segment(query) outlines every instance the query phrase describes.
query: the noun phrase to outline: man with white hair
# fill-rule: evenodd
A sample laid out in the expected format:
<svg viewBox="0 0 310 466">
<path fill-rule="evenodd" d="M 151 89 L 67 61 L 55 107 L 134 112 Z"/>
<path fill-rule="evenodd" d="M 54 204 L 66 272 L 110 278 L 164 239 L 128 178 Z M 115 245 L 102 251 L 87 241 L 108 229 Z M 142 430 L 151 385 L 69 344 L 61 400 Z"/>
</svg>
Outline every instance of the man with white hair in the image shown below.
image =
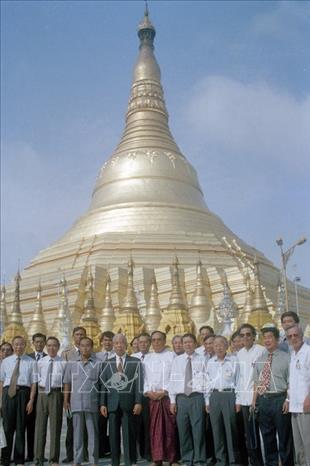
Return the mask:
<svg viewBox="0 0 310 466">
<path fill-rule="evenodd" d="M 305 465 L 310 465 L 310 374 L 310 346 L 305 343 L 303 339 L 303 330 L 297 323 L 286 329 L 286 338 L 292 348 L 290 364 L 289 391 L 289 410 L 291 414 L 291 418 L 296 459 L 295 457 L 296 464 L 300 466 Z"/>
<path fill-rule="evenodd" d="M 103 364 L 102 372 L 100 377 L 101 381 L 100 410 L 101 414 L 105 417 L 109 417 L 109 432 L 111 452 L 111 460 L 112 466 L 120 466 L 121 441 L 120 430 L 122 427 L 122 433 L 124 452 L 124 460 L 125 466 L 130 466 L 136 463 L 137 459 L 136 444 L 135 417 L 141 413 L 142 405 L 142 400 L 143 374 L 141 368 L 141 360 L 130 356 L 126 353 L 127 345 L 127 340 L 124 334 L 116 334 L 113 338 L 113 343 L 115 355 L 113 358 L 106 360 Z"/>
</svg>

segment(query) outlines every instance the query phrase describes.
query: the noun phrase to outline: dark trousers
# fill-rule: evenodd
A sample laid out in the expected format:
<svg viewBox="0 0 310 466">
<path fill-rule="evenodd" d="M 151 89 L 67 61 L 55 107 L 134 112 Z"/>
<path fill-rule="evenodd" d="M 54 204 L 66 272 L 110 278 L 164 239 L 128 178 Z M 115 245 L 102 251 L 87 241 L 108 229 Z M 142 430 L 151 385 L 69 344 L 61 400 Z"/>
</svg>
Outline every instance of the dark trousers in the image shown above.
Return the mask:
<svg viewBox="0 0 310 466">
<path fill-rule="evenodd" d="M 205 404 L 203 395 L 199 393 L 194 393 L 190 396 L 182 395 L 177 395 L 177 412 L 176 417 L 180 442 L 181 462 L 186 465 L 204 464 L 206 462 L 205 413 Z"/>
<path fill-rule="evenodd" d="M 210 416 L 207 412 L 206 417 L 206 453 L 207 463 L 212 462 L 210 463 L 214 463 L 216 462 L 215 455 L 214 444 L 212 427 L 210 417 Z"/>
<path fill-rule="evenodd" d="M 24 464 L 25 460 L 25 445 L 26 413 L 26 406 L 30 397 L 30 387 L 20 387 L 17 391 L 16 395 L 11 399 L 8 395 L 8 386 L 3 389 L 2 401 L 3 423 L 4 430 L 8 446 L 2 449 L 2 460 L 4 466 L 9 466 L 12 452 L 14 434 L 15 432 L 15 443 L 13 456 L 15 464 Z"/>
<path fill-rule="evenodd" d="M 294 466 L 293 455 L 292 435 L 291 424 L 291 414 L 282 414 L 282 407 L 286 397 L 286 395 L 277 395 L 275 396 L 259 396 L 257 404 L 259 412 L 258 418 L 260 429 L 263 437 L 265 456 L 265 466 L 278 466 L 278 454 L 280 457 L 282 466 Z M 279 446 L 278 450 L 276 434 L 278 434 Z"/>
<path fill-rule="evenodd" d="M 27 445 L 27 458 L 31 461 L 33 461 L 34 457 L 34 448 L 35 430 L 36 416 L 37 394 L 36 394 L 33 405 L 33 410 L 28 416 L 27 414 L 26 423 Z"/>
<path fill-rule="evenodd" d="M 256 418 L 254 426 L 249 418 L 250 411 L 248 406 L 241 406 L 241 413 L 243 418 L 244 430 L 245 437 L 248 457 L 249 457 L 251 466 L 263 466 L 263 462 L 260 441 L 259 428 L 258 421 Z M 255 432 L 253 431 L 255 426 Z"/>
<path fill-rule="evenodd" d="M 109 433 L 111 452 L 111 460 L 112 466 L 120 466 L 120 456 L 121 452 L 120 445 L 121 441 L 120 430 L 122 428 L 124 459 L 125 466 L 129 466 L 136 463 L 137 459 L 136 448 L 136 443 L 135 418 L 131 411 L 123 411 L 118 407 L 117 411 L 109 413 Z"/>
<path fill-rule="evenodd" d="M 137 432 L 137 437 L 139 448 L 139 452 L 141 457 L 148 461 L 152 461 L 150 446 L 150 428 L 149 423 L 150 419 L 149 408 L 149 399 L 143 396 L 142 403 L 142 413 L 138 416 L 136 416 Z"/>
<path fill-rule="evenodd" d="M 103 416 L 99 416 L 99 458 L 103 458 L 106 454 L 110 452 L 110 446 L 109 437 L 107 434 L 107 423 L 108 423 L 107 419 Z"/>
</svg>

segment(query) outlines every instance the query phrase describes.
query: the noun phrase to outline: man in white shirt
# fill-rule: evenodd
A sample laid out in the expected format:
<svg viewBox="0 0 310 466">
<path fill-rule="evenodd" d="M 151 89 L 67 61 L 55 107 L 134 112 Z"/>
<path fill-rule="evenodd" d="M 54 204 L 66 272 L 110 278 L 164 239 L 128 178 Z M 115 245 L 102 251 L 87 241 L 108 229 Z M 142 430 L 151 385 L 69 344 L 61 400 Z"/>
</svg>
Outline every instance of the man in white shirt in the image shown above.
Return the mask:
<svg viewBox="0 0 310 466">
<path fill-rule="evenodd" d="M 206 422 L 205 414 L 206 404 L 205 400 L 206 392 L 206 371 L 205 358 L 197 353 L 195 350 L 197 343 L 195 335 L 189 333 L 182 336 L 182 341 L 184 350 L 184 354 L 177 356 L 172 363 L 171 375 L 169 388 L 170 408 L 171 414 L 176 415 L 180 445 L 181 457 L 181 461 L 184 466 L 198 465 L 202 465 L 206 463 L 206 438 L 205 434 Z"/>
<path fill-rule="evenodd" d="M 214 343 L 214 348 L 215 356 L 211 358 L 207 366 L 207 382 L 208 386 L 207 390 L 208 394 L 206 401 L 207 409 L 210 413 L 210 416 L 214 438 L 215 454 L 218 465 L 235 464 L 240 464 L 240 452 L 238 447 L 237 424 L 236 413 L 240 411 L 240 403 L 236 391 L 239 375 L 239 365 L 236 356 L 227 353 L 228 347 L 228 342 L 226 338 L 222 336 L 216 336 Z"/>
<path fill-rule="evenodd" d="M 170 402 L 168 394 L 171 370 L 172 364 L 175 354 L 166 348 L 166 335 L 160 331 L 154 331 L 151 335 L 152 348 L 154 352 L 147 354 L 144 360 L 144 394 L 149 398 L 150 408 L 150 428 L 151 450 L 153 465 L 161 465 L 164 460 L 171 464 L 176 463 L 178 454 L 177 449 L 176 418 L 170 412 Z"/>
<path fill-rule="evenodd" d="M 239 335 L 243 342 L 244 347 L 236 354 L 239 362 L 240 373 L 239 374 L 238 387 L 237 387 L 243 420 L 247 450 L 251 466 L 262 466 L 263 462 L 260 444 L 260 440 L 258 422 L 251 416 L 254 416 L 254 412 L 250 412 L 250 408 L 252 403 L 254 387 L 253 376 L 253 370 L 256 360 L 261 356 L 264 351 L 264 346 L 255 343 L 256 335 L 256 330 L 252 325 L 245 323 L 239 329 Z"/>
<path fill-rule="evenodd" d="M 201 346 L 199 346 L 196 350 L 199 354 L 203 354 L 205 350 L 204 343 L 205 336 L 206 337 L 210 335 L 214 335 L 214 329 L 210 326 L 207 325 L 200 327 L 198 340 Z"/>
<path fill-rule="evenodd" d="M 289 391 L 289 411 L 292 413 L 291 418 L 295 451 L 296 456 L 295 461 L 298 466 L 310 466 L 310 346 L 303 341 L 303 332 L 301 327 L 297 323 L 286 330 L 286 336 L 288 341 L 292 348 L 290 364 Z"/>
<path fill-rule="evenodd" d="M 2 460 L 4 466 L 10 465 L 14 434 L 15 432 L 14 460 L 16 465 L 23 465 L 25 461 L 25 438 L 26 416 L 32 412 L 36 392 L 37 372 L 37 364 L 35 360 L 24 354 L 26 346 L 25 338 L 19 336 L 15 336 L 12 343 L 14 354 L 3 360 L 1 365 L 0 376 L 0 403 L 2 400 L 3 425 L 8 447 L 2 448 Z"/>
<path fill-rule="evenodd" d="M 183 346 L 182 337 L 181 335 L 175 335 L 172 339 L 171 343 L 172 343 L 173 350 L 176 356 L 183 354 L 184 352 Z"/>
<path fill-rule="evenodd" d="M 37 410 L 35 430 L 35 439 L 34 452 L 35 458 L 34 463 L 39 466 L 43 466 L 44 462 L 44 455 L 47 433 L 47 423 L 49 418 L 50 436 L 49 464 L 52 466 L 57 466 L 59 462 L 60 448 L 60 440 L 62 424 L 63 406 L 63 395 L 62 391 L 63 377 L 66 363 L 61 357 L 57 355 L 60 347 L 60 341 L 55 337 L 48 337 L 46 344 L 48 354 L 38 361 L 38 391 Z"/>
</svg>

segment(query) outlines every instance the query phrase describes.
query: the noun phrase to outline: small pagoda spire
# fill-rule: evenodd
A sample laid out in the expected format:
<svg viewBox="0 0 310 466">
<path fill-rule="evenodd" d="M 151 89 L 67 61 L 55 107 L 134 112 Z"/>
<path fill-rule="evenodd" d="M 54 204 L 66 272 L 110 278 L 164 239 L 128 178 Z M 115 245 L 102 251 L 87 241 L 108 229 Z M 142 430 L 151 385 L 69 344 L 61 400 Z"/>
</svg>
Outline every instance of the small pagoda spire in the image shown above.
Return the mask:
<svg viewBox="0 0 310 466">
<path fill-rule="evenodd" d="M 42 291 L 41 282 L 40 280 L 38 285 L 37 292 L 37 300 L 34 313 L 28 329 L 28 334 L 30 338 L 36 333 L 41 333 L 45 335 L 47 335 L 47 329 L 45 321 L 42 303 Z"/>
<path fill-rule="evenodd" d="M 190 305 L 189 310 L 191 319 L 195 322 L 197 331 L 202 325 L 206 324 L 210 316 L 211 307 L 206 291 L 202 271 L 202 264 L 200 258 L 196 267 L 196 282 L 194 292 L 192 296 Z"/>
<path fill-rule="evenodd" d="M 88 270 L 87 285 L 87 302 L 85 307 L 84 312 L 81 318 L 81 323 L 85 329 L 88 336 L 94 340 L 95 350 L 98 349 L 98 343 L 96 340 L 96 338 L 100 332 L 100 328 L 98 322 L 95 305 L 94 294 L 94 279 L 90 265 Z"/>
<path fill-rule="evenodd" d="M 111 290 L 111 279 L 109 274 L 107 274 L 105 290 L 105 293 L 104 306 L 101 313 L 100 322 L 100 327 L 102 332 L 107 330 L 112 331 L 115 320 L 115 313 L 114 308 L 112 303 Z"/>
<path fill-rule="evenodd" d="M 146 310 L 144 321 L 145 322 L 147 331 L 150 333 L 157 329 L 158 329 L 161 317 L 161 310 L 158 295 L 158 291 L 155 273 L 154 273 L 151 283 L 150 298 Z"/>
<path fill-rule="evenodd" d="M 52 327 L 55 335 L 59 338 L 61 345 L 61 350 L 69 347 L 71 342 L 72 330 L 72 322 L 68 299 L 67 281 L 64 274 L 63 277 L 59 282 L 60 294 L 59 306 L 58 310 L 58 314 L 56 318 Z"/>
<path fill-rule="evenodd" d="M 272 321 L 272 317 L 268 309 L 267 303 L 260 283 L 259 263 L 255 257 L 254 264 L 254 290 L 252 310 L 251 314 L 250 314 L 248 322 L 252 324 L 255 328 L 259 329 L 266 323 Z"/>
<path fill-rule="evenodd" d="M 172 268 L 172 288 L 169 301 L 168 310 L 172 310 L 176 309 L 181 310 L 186 310 L 187 308 L 183 298 L 183 295 L 180 283 L 179 270 L 178 266 L 179 262 L 177 256 L 175 256 L 173 261 Z"/>
<path fill-rule="evenodd" d="M 122 311 L 125 311 L 124 310 L 136 313 L 139 313 L 136 294 L 134 289 L 133 276 L 133 272 L 134 264 L 132 258 L 130 258 L 128 262 L 128 271 L 127 286 L 127 290 L 126 295 L 122 303 Z"/>
<path fill-rule="evenodd" d="M 7 318 L 6 298 L 6 288 L 4 284 L 3 285 L 1 289 L 0 311 L 0 337 L 1 337 L 6 327 L 8 321 Z"/>
<path fill-rule="evenodd" d="M 243 307 L 240 311 L 239 314 L 238 324 L 241 325 L 248 322 L 249 318 L 250 315 L 253 309 L 253 291 L 251 285 L 251 280 L 248 270 L 245 277 L 246 286 L 245 299 Z"/>
<path fill-rule="evenodd" d="M 20 305 L 20 284 L 21 278 L 19 270 L 18 270 L 16 275 L 15 278 L 15 286 L 14 299 L 12 307 L 12 311 L 8 317 L 8 323 L 11 324 L 23 325 L 23 323 Z"/>
</svg>

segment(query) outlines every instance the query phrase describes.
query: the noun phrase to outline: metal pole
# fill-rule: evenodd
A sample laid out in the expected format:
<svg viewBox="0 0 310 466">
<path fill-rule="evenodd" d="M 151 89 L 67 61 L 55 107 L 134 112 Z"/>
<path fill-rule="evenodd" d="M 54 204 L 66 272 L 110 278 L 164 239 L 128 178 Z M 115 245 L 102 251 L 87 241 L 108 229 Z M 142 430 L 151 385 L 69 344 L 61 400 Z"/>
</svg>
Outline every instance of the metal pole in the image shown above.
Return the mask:
<svg viewBox="0 0 310 466">
<path fill-rule="evenodd" d="M 300 281 L 300 277 L 295 277 L 294 281 L 295 287 L 295 293 L 296 307 L 296 311 L 299 316 L 299 308 L 298 291 L 298 287 L 297 283 Z"/>
</svg>

